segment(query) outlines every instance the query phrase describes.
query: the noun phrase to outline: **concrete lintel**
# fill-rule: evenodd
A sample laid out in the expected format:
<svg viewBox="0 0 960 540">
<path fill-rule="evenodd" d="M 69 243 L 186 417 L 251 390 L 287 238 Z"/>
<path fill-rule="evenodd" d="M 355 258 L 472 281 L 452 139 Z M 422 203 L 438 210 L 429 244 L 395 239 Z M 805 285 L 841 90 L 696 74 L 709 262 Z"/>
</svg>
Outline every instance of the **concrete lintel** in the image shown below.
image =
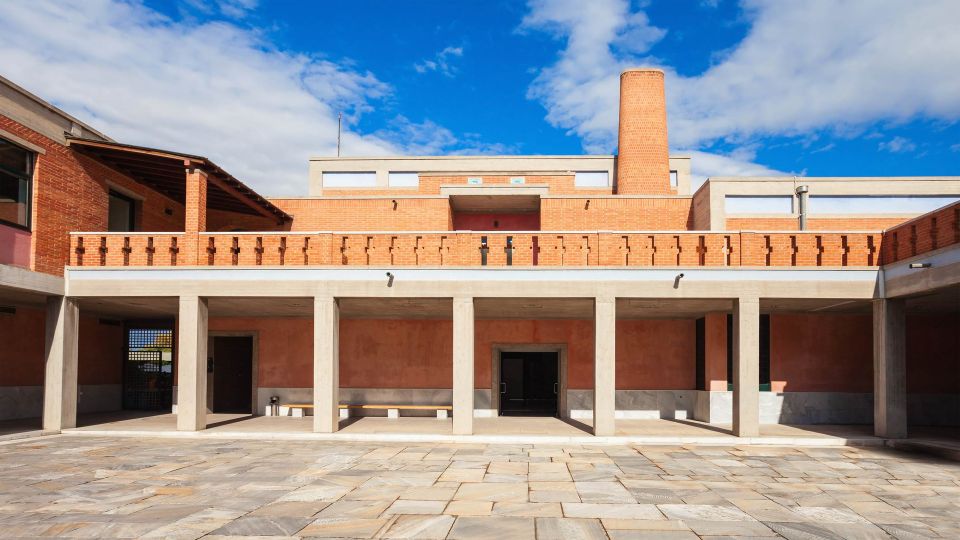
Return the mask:
<svg viewBox="0 0 960 540">
<path fill-rule="evenodd" d="M 9 288 L 20 292 L 35 293 L 45 295 L 63 295 L 65 291 L 65 282 L 64 278 L 0 263 L 0 288 Z"/>
<path fill-rule="evenodd" d="M 306 269 L 233 269 L 131 270 L 68 270 L 68 294 L 77 297 L 131 296 L 176 296 L 184 294 L 211 296 L 236 296 L 243 290 L 243 296 L 313 296 L 320 286 L 325 294 L 337 297 L 402 297 L 449 298 L 459 296 L 482 297 L 568 297 L 591 298 L 602 296 L 625 298 L 734 298 L 749 294 L 765 298 L 815 298 L 872 299 L 877 296 L 877 270 L 818 270 L 596 269 L 570 268 L 554 269 L 414 269 L 383 268 Z M 390 287 L 383 275 L 389 270 L 395 277 Z M 678 284 L 675 277 L 680 271 L 686 275 Z"/>
</svg>

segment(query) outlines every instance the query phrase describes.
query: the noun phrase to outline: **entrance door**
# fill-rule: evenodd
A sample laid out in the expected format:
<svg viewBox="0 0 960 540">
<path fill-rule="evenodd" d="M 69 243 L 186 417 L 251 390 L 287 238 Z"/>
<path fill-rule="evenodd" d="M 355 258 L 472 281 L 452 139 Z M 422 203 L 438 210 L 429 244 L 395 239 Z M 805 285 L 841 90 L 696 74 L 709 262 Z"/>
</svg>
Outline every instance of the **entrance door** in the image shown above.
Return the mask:
<svg viewBox="0 0 960 540">
<path fill-rule="evenodd" d="M 504 416 L 558 416 L 559 368 L 558 352 L 516 352 L 502 351 L 500 359 L 500 406 L 499 415 Z"/>
<path fill-rule="evenodd" d="M 252 409 L 252 364 L 253 338 L 249 336 L 215 336 L 213 340 L 213 353 L 214 363 L 213 378 L 214 382 L 213 411 L 220 413 L 250 413 Z"/>
</svg>

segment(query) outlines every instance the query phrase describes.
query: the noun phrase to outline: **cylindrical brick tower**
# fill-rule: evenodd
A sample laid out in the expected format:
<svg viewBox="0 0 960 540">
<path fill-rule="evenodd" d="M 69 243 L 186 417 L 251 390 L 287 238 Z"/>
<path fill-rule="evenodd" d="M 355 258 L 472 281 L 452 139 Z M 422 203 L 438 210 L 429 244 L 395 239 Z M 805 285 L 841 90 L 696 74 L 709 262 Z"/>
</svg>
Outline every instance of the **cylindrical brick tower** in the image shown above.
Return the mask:
<svg viewBox="0 0 960 540">
<path fill-rule="evenodd" d="M 670 184 L 669 156 L 664 78 L 664 73 L 661 69 L 646 68 L 627 69 L 620 75 L 620 98 L 616 186 L 618 194 L 668 194 L 675 193 Z"/>
</svg>

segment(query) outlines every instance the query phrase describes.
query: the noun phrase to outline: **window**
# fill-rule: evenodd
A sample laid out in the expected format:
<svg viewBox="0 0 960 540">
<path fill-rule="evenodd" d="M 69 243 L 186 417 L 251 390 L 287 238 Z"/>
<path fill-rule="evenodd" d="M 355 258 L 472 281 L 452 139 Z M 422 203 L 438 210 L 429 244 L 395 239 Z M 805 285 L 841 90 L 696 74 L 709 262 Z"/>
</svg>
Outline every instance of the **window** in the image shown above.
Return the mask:
<svg viewBox="0 0 960 540">
<path fill-rule="evenodd" d="M 678 187 L 678 171 L 674 170 L 670 170 L 670 185 L 673 189 Z"/>
<path fill-rule="evenodd" d="M 415 172 L 394 172 L 390 171 L 388 175 L 388 183 L 390 187 L 418 187 L 419 183 L 419 173 Z"/>
<path fill-rule="evenodd" d="M 743 196 L 727 195 L 725 198 L 725 210 L 727 214 L 792 214 L 793 196 Z"/>
<path fill-rule="evenodd" d="M 35 157 L 34 153 L 24 149 L 0 138 L 0 223 L 12 225 L 26 229 L 30 228 L 30 217 L 32 179 Z"/>
<path fill-rule="evenodd" d="M 130 232 L 136 230 L 136 202 L 131 198 L 111 190 L 109 193 L 108 214 L 108 225 L 107 230 L 110 232 Z"/>
<path fill-rule="evenodd" d="M 322 177 L 323 188 L 347 188 L 370 187 L 376 187 L 376 172 L 371 171 L 369 172 L 323 172 Z"/>
<path fill-rule="evenodd" d="M 920 196 L 897 195 L 893 196 L 809 196 L 809 214 L 838 214 L 842 215 L 863 214 L 921 214 L 932 211 L 960 200 L 959 196 Z"/>
<path fill-rule="evenodd" d="M 609 187 L 609 173 L 606 171 L 586 171 L 584 172 L 575 172 L 575 187 Z"/>
</svg>

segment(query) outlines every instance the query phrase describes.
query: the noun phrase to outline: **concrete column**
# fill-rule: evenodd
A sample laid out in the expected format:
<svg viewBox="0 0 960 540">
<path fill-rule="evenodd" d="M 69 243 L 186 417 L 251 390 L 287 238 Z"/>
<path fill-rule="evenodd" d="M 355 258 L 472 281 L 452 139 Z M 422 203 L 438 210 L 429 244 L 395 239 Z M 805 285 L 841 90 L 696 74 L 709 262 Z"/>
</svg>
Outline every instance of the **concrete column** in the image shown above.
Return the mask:
<svg viewBox="0 0 960 540">
<path fill-rule="evenodd" d="M 468 435 L 473 433 L 474 398 L 474 305 L 473 298 L 453 298 L 453 380 L 452 384 L 453 404 L 453 434 L 460 435 Z"/>
<path fill-rule="evenodd" d="M 63 429 L 76 427 L 77 400 L 78 346 L 78 333 L 79 311 L 75 300 L 63 297 L 51 297 L 47 298 L 45 337 L 45 367 L 43 429 L 47 431 L 59 431 Z"/>
<path fill-rule="evenodd" d="M 873 345 L 874 367 L 874 430 L 876 436 L 888 438 L 907 438 L 905 322 L 905 308 L 903 299 L 878 299 L 873 301 Z"/>
<path fill-rule="evenodd" d="M 733 427 L 733 434 L 742 437 L 755 437 L 759 434 L 759 299 L 755 297 L 734 299 L 734 311 L 732 319 L 733 329 Z"/>
<path fill-rule="evenodd" d="M 615 387 L 616 327 L 616 303 L 615 298 L 604 297 L 595 299 L 595 350 L 594 369 L 595 373 L 593 411 L 594 436 L 613 436 L 615 432 Z"/>
<path fill-rule="evenodd" d="M 207 357 L 208 335 L 208 306 L 206 298 L 194 296 L 183 296 L 179 298 L 178 337 L 178 359 L 177 429 L 181 431 L 198 431 L 206 428 L 207 401 Z"/>
<path fill-rule="evenodd" d="M 333 433 L 339 429 L 339 308 L 336 298 L 326 296 L 314 298 L 314 382 L 314 431 L 320 433 Z"/>
</svg>

